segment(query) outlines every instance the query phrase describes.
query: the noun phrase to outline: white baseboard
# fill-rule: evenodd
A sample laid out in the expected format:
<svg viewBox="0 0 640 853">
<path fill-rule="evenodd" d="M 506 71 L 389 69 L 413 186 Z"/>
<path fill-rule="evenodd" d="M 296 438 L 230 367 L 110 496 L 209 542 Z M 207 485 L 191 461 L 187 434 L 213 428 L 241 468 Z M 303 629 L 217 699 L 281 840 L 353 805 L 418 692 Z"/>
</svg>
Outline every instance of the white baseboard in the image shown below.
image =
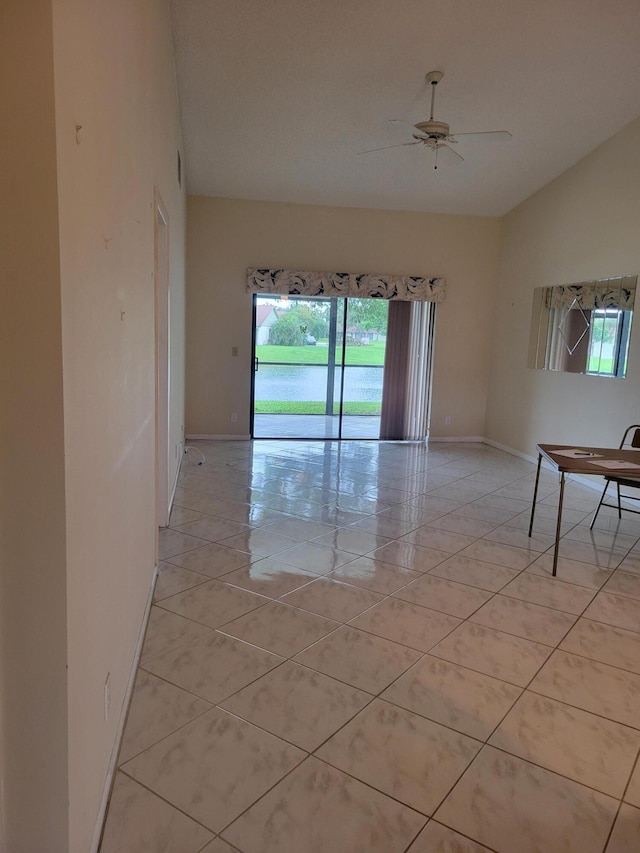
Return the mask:
<svg viewBox="0 0 640 853">
<path fill-rule="evenodd" d="M 431 443 L 441 442 L 446 443 L 485 443 L 485 438 L 478 436 L 429 436 L 427 440 Z"/>
<path fill-rule="evenodd" d="M 182 458 L 184 455 L 184 441 L 180 441 L 181 456 L 180 461 L 176 469 L 173 485 L 170 493 L 169 500 L 167 520 L 168 525 L 170 518 L 175 497 L 175 493 L 178 485 L 182 462 Z"/>
<path fill-rule="evenodd" d="M 489 439 L 485 438 L 481 440 L 486 444 L 487 444 L 495 448 L 537 465 L 537 456 L 529 455 L 510 447 Z"/>
<path fill-rule="evenodd" d="M 251 435 L 225 435 L 203 434 L 186 434 L 186 440 L 207 440 L 244 441 L 251 440 Z"/>
<path fill-rule="evenodd" d="M 151 586 L 145 608 L 132 663 L 119 721 L 106 775 L 104 788 L 90 849 L 90 853 L 97 853 L 101 840 L 106 813 L 112 788 L 122 739 L 126 722 L 137 670 L 152 604 L 158 571 L 157 565 L 153 573 Z"/>
<path fill-rule="evenodd" d="M 234 441 L 242 441 L 251 440 L 251 435 L 234 435 L 212 434 L 188 434 L 184 437 L 188 440 Z M 419 440 L 418 443 L 425 441 L 432 442 L 451 442 L 482 443 L 486 441 L 482 436 L 454 436 L 448 437 L 444 436 L 434 437 L 431 436 L 426 439 Z M 330 440 L 332 439 L 310 438 L 306 440 L 313 441 Z M 289 437 L 283 437 L 284 441 Z M 263 439 L 266 440 L 277 440 L 275 439 Z"/>
</svg>

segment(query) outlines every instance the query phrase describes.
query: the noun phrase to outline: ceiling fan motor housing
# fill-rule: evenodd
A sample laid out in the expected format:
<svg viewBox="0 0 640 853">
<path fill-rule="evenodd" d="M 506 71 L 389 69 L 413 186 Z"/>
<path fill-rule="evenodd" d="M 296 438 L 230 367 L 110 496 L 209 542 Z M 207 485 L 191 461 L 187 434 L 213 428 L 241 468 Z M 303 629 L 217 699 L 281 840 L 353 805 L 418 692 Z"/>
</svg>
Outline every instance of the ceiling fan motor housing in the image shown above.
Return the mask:
<svg viewBox="0 0 640 853">
<path fill-rule="evenodd" d="M 450 131 L 448 123 L 432 120 L 416 123 L 415 128 L 429 137 L 437 139 L 446 139 L 449 135 Z"/>
</svg>

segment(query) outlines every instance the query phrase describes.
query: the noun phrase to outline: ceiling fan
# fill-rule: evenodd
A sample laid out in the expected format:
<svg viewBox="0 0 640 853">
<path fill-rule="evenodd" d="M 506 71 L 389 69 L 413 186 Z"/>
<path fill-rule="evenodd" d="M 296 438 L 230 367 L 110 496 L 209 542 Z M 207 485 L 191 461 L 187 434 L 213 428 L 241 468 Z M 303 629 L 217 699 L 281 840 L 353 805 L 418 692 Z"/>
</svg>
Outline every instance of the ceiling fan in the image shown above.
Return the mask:
<svg viewBox="0 0 640 853">
<path fill-rule="evenodd" d="M 409 122 L 397 120 L 391 120 L 395 123 L 407 124 L 420 133 L 412 133 L 413 141 L 364 151 L 358 153 L 366 153 L 398 147 L 417 145 L 425 145 L 435 153 L 434 169 L 438 169 L 439 162 L 445 165 L 457 165 L 465 159 L 452 148 L 450 144 L 456 144 L 460 141 L 508 141 L 513 137 L 509 131 L 485 131 L 465 133 L 452 133 L 448 124 L 434 119 L 434 111 L 436 87 L 443 77 L 443 71 L 432 71 L 426 74 L 426 82 L 431 85 L 431 103 L 429 119 L 410 126 Z"/>
</svg>

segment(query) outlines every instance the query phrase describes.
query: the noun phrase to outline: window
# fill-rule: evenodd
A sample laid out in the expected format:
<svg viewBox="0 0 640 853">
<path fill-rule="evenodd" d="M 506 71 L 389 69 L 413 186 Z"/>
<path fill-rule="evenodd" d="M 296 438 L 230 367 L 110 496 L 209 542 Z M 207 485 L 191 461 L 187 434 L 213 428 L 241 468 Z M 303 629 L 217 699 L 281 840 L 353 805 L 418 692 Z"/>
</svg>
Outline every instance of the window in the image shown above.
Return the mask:
<svg viewBox="0 0 640 853">
<path fill-rule="evenodd" d="M 588 348 L 588 359 L 586 372 L 593 375 L 610 376 L 625 376 L 626 372 L 631 316 L 631 312 L 614 309 L 599 309 L 592 312 Z"/>
</svg>

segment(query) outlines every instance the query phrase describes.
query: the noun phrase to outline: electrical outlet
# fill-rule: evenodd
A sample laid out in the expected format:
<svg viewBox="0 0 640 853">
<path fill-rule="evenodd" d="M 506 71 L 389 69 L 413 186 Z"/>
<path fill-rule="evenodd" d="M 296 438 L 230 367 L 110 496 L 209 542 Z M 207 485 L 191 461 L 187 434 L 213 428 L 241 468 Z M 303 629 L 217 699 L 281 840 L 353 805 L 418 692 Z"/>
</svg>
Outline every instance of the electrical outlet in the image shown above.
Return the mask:
<svg viewBox="0 0 640 853">
<path fill-rule="evenodd" d="M 445 416 L 445 421 L 444 419 L 445 425 L 450 425 L 451 423 L 451 416 Z"/>
<path fill-rule="evenodd" d="M 110 673 L 107 673 L 106 679 L 104 685 L 104 720 L 107 721 L 109 714 L 111 698 Z"/>
<path fill-rule="evenodd" d="M 238 419 L 238 417 L 237 413 L 231 413 L 231 422 L 233 423 L 237 423 Z"/>
</svg>

